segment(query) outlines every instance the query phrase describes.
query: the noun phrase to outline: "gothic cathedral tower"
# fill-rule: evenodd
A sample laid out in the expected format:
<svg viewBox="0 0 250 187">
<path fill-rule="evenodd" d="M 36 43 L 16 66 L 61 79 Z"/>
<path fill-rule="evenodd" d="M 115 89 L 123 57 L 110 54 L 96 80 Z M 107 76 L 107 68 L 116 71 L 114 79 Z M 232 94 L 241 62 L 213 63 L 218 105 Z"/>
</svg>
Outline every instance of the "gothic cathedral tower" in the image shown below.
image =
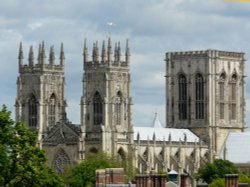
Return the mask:
<svg viewBox="0 0 250 187">
<path fill-rule="evenodd" d="M 84 63 L 83 86 L 83 95 L 81 99 L 81 122 L 85 138 L 85 152 L 105 152 L 111 155 L 119 155 L 123 157 L 130 151 L 133 141 L 133 131 L 131 121 L 131 110 L 130 75 L 129 71 L 130 57 L 129 46 L 127 41 L 125 53 L 125 62 L 121 58 L 121 51 L 119 42 L 115 44 L 114 55 L 114 59 L 112 53 L 111 39 L 109 37 L 106 49 L 105 41 L 103 41 L 100 59 L 99 58 L 99 51 L 97 42 L 93 44 L 92 60 L 88 60 L 88 52 L 86 40 L 84 44 L 83 59 Z"/>
<path fill-rule="evenodd" d="M 60 58 L 60 63 L 55 65 L 55 56 L 53 47 L 50 48 L 49 63 L 46 63 L 46 58 L 44 44 L 43 42 L 39 47 L 38 54 L 38 63 L 34 63 L 34 58 L 33 47 L 31 46 L 29 51 L 28 64 L 24 64 L 23 59 L 24 59 L 23 54 L 22 44 L 20 44 L 19 54 L 18 58 L 19 62 L 19 75 L 17 79 L 17 95 L 15 107 L 16 107 L 16 121 L 24 121 L 28 124 L 31 129 L 38 130 L 39 134 L 38 141 L 40 141 L 44 135 L 46 135 L 50 128 L 51 128 L 55 125 L 57 121 L 66 118 L 65 108 L 66 106 L 66 102 L 64 98 L 64 87 L 65 83 L 64 76 L 64 55 L 63 44 L 61 44 Z"/>
<path fill-rule="evenodd" d="M 180 128 L 187 128 L 191 130 L 209 144 L 211 152 L 210 159 L 217 157 L 222 145 L 229 132 L 242 132 L 245 128 L 245 120 L 244 71 L 244 61 L 245 63 L 244 53 L 232 52 L 213 50 L 208 50 L 204 51 L 174 52 L 166 53 L 166 98 L 167 124 L 169 127 Z"/>
</svg>

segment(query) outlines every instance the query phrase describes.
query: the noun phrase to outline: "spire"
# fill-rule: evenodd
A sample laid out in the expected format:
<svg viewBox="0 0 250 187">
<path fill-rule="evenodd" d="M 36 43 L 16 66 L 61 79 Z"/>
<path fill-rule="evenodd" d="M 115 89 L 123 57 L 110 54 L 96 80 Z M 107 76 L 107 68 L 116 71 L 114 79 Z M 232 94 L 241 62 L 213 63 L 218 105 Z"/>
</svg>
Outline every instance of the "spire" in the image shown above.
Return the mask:
<svg viewBox="0 0 250 187">
<path fill-rule="evenodd" d="M 114 62 L 117 62 L 118 60 L 118 50 L 117 43 L 115 43 L 114 56 Z"/>
<path fill-rule="evenodd" d="M 126 48 L 125 55 L 125 59 L 127 63 L 130 63 L 130 50 L 129 45 L 129 41 L 127 38 L 126 43 Z"/>
<path fill-rule="evenodd" d="M 84 62 L 87 62 L 88 60 L 88 52 L 87 45 L 87 41 L 86 37 L 84 41 L 84 45 L 83 54 Z"/>
<path fill-rule="evenodd" d="M 28 58 L 29 64 L 29 66 L 33 66 L 34 64 L 34 59 L 33 46 L 30 46 L 29 55 L 29 60 Z"/>
<path fill-rule="evenodd" d="M 120 42 L 118 42 L 117 51 L 117 61 L 120 62 L 121 53 Z"/>
<path fill-rule="evenodd" d="M 172 140 L 172 138 L 171 133 L 169 133 L 168 140 L 170 143 Z"/>
<path fill-rule="evenodd" d="M 103 41 L 102 48 L 102 62 L 105 63 L 106 63 L 106 62 L 107 58 L 106 60 L 107 57 L 105 43 L 105 41 Z"/>
<path fill-rule="evenodd" d="M 49 59 L 49 63 L 52 65 L 54 65 L 55 60 L 54 47 L 55 46 L 51 46 L 50 49 Z"/>
<path fill-rule="evenodd" d="M 61 43 L 60 57 L 60 65 L 63 66 L 64 66 L 64 62 L 65 58 L 64 51 L 63 43 Z"/>
<path fill-rule="evenodd" d="M 41 64 L 45 64 L 46 54 L 45 53 L 44 40 L 42 43 L 40 54 L 40 59 L 41 61 L 40 62 Z"/>
<path fill-rule="evenodd" d="M 41 61 L 41 44 L 39 44 L 38 53 L 38 62 L 40 65 Z"/>
<path fill-rule="evenodd" d="M 98 46 L 98 42 L 94 43 L 93 44 L 93 49 L 92 54 L 93 62 L 99 62 L 99 53 Z"/>
<path fill-rule="evenodd" d="M 111 39 L 109 36 L 108 41 L 108 50 L 107 48 L 108 52 L 107 50 L 108 59 L 108 63 L 111 63 L 112 59 L 112 48 L 111 43 Z"/>
<path fill-rule="evenodd" d="M 162 128 L 161 122 L 160 122 L 158 118 L 158 114 L 156 111 L 155 116 L 153 122 L 153 123 L 152 127 L 157 128 Z"/>
<path fill-rule="evenodd" d="M 19 48 L 19 52 L 18 57 L 20 67 L 22 64 L 23 66 L 23 59 L 24 59 L 23 55 L 22 42 L 20 42 Z"/>
</svg>

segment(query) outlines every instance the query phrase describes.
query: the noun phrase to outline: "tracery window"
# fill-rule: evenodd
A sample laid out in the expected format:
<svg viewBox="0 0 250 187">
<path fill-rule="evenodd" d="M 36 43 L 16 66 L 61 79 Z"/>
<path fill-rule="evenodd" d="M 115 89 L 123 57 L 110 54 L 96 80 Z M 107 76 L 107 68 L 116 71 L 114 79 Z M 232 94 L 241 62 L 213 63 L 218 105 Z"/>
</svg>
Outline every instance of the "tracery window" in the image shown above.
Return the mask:
<svg viewBox="0 0 250 187">
<path fill-rule="evenodd" d="M 120 91 L 116 93 L 118 94 L 117 95 L 115 101 L 115 108 L 114 106 L 115 114 L 115 123 L 116 125 L 120 125 L 121 123 L 121 115 L 122 109 L 121 111 L 122 105 L 122 95 Z"/>
<path fill-rule="evenodd" d="M 38 113 L 37 110 L 37 101 L 34 95 L 31 95 L 29 102 L 29 125 L 31 128 L 35 128 L 37 125 L 37 117 Z"/>
<path fill-rule="evenodd" d="M 49 101 L 48 114 L 48 122 L 49 126 L 51 126 L 55 125 L 56 121 L 56 98 L 54 94 L 52 94 Z"/>
<path fill-rule="evenodd" d="M 63 149 L 60 149 L 55 156 L 53 161 L 52 166 L 55 170 L 57 173 L 62 174 L 64 173 L 66 168 L 65 168 L 69 163 L 70 165 L 70 159 L 69 157 Z"/>
<path fill-rule="evenodd" d="M 225 73 L 223 73 L 220 75 L 219 86 L 219 101 L 220 103 L 219 108 L 220 106 L 219 110 L 220 114 L 219 112 L 220 119 L 224 119 L 225 116 L 224 115 L 225 111 L 224 113 L 225 103 L 225 81 L 226 77 Z"/>
<path fill-rule="evenodd" d="M 201 74 L 197 74 L 195 78 L 195 98 L 196 102 L 195 105 L 195 109 L 196 119 L 204 119 L 204 83 L 203 76 Z"/>
<path fill-rule="evenodd" d="M 237 76 L 236 74 L 233 74 L 231 80 L 231 97 L 230 106 L 230 110 L 229 110 L 231 119 L 235 120 L 236 118 L 236 97 L 237 99 L 236 92 L 237 94 L 236 90 Z"/>
<path fill-rule="evenodd" d="M 178 80 L 179 86 L 179 118 L 180 120 L 184 120 L 187 119 L 187 81 L 185 75 L 181 74 L 180 74 L 178 79 L 180 80 Z"/>
<path fill-rule="evenodd" d="M 93 99 L 93 119 L 94 125 L 98 125 L 102 124 L 103 120 L 103 109 L 101 95 L 100 96 L 99 92 L 96 92 Z"/>
</svg>

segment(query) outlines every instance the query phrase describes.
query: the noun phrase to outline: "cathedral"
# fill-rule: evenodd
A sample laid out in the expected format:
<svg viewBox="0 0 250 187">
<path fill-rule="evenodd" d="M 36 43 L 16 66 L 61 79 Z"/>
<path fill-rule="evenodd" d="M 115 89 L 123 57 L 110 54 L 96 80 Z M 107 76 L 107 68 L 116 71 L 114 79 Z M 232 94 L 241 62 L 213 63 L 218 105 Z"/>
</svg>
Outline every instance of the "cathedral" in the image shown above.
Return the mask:
<svg viewBox="0 0 250 187">
<path fill-rule="evenodd" d="M 39 131 L 38 146 L 44 150 L 48 159 L 47 163 L 59 173 L 63 173 L 65 164 L 84 162 L 85 155 L 90 152 L 94 153 L 103 152 L 125 159 L 130 155 L 134 166 L 142 174 L 153 170 L 157 172 L 173 171 L 179 174 L 186 173 L 193 179 L 195 173 L 201 165 L 219 157 L 225 140 L 229 132 L 243 132 L 246 127 L 245 122 L 245 110 L 244 53 L 223 51 L 211 49 L 201 51 L 167 52 L 165 57 L 166 69 L 166 126 L 162 125 L 156 115 L 150 127 L 140 127 L 132 125 L 132 106 L 130 64 L 133 63 L 130 58 L 130 49 L 128 39 L 124 45 L 125 49 L 122 56 L 120 41 L 113 46 L 110 37 L 99 46 L 97 42 L 93 44 L 90 56 L 87 41 L 84 42 L 83 55 L 82 97 L 78 99 L 81 107 L 80 124 L 72 124 L 67 117 L 66 110 L 67 104 L 64 92 L 65 86 L 64 67 L 65 59 L 63 43 L 60 48 L 59 63 L 55 58 L 54 47 L 50 48 L 47 59 L 44 42 L 39 45 L 38 54 L 34 55 L 33 47 L 31 46 L 27 55 L 27 60 L 25 60 L 21 43 L 18 56 L 19 74 L 17 81 L 17 94 L 15 106 L 16 110 L 16 121 L 25 121 L 31 129 Z"/>
</svg>

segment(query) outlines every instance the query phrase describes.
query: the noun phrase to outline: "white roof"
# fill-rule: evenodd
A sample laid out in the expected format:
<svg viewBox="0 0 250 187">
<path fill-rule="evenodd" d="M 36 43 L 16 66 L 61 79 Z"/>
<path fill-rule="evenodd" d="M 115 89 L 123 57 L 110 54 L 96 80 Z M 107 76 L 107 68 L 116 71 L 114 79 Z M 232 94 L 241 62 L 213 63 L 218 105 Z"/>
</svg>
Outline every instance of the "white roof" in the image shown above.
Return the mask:
<svg viewBox="0 0 250 187">
<path fill-rule="evenodd" d="M 233 132 L 229 133 L 229 134 L 223 147 L 221 151 L 221 156 L 223 156 L 224 147 L 226 146 L 227 150 L 226 159 L 234 163 L 250 163 L 250 132 L 248 131 L 246 132 L 237 133 Z"/>
</svg>

